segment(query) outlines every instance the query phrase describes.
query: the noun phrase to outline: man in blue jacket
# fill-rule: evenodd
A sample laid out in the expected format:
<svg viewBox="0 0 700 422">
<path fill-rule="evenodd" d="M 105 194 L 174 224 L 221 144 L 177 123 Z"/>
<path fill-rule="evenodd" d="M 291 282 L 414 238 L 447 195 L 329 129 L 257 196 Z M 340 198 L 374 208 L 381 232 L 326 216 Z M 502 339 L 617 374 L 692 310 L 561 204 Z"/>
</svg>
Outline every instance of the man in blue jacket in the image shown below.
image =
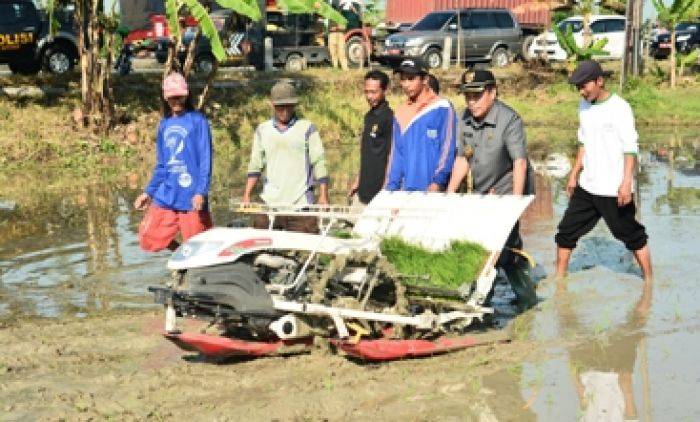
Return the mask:
<svg viewBox="0 0 700 422">
<path fill-rule="evenodd" d="M 386 186 L 386 190 L 424 191 L 435 192 L 444 190 L 449 181 L 455 156 L 455 141 L 457 116 L 450 102 L 438 96 L 430 90 L 427 84 L 428 76 L 427 68 L 423 62 L 417 59 L 405 59 L 396 71 L 400 74 L 401 86 L 408 100 L 398 107 L 395 113 L 393 128 L 393 140 L 392 153 Z"/>
</svg>

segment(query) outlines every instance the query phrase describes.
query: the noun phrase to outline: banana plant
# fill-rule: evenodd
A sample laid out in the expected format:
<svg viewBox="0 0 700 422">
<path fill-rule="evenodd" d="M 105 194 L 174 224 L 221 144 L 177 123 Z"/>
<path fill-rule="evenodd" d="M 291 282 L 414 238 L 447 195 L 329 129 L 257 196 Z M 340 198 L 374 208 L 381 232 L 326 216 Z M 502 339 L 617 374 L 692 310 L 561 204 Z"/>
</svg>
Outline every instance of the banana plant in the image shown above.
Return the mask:
<svg viewBox="0 0 700 422">
<path fill-rule="evenodd" d="M 582 16 L 582 21 L 583 27 L 582 32 L 583 44 L 584 46 L 592 43 L 592 35 L 590 27 L 590 23 L 593 12 L 595 8 L 595 0 L 577 0 L 574 9 L 576 12 Z"/>
<path fill-rule="evenodd" d="M 566 52 L 568 57 L 569 67 L 573 68 L 578 62 L 591 59 L 594 56 L 602 56 L 609 55 L 609 53 L 603 49 L 608 41 L 607 37 L 594 41 L 590 41 L 586 46 L 586 42 L 582 47 L 579 47 L 574 38 L 571 26 L 567 26 L 566 33 L 563 33 L 557 26 L 553 26 L 553 30 L 561 47 Z"/>
<path fill-rule="evenodd" d="M 188 48 L 184 66 L 180 69 L 185 77 L 189 75 L 194 59 L 194 53 L 201 34 L 209 39 L 212 53 L 215 58 L 214 67 L 208 76 L 207 81 L 198 101 L 198 108 L 202 108 L 204 104 L 220 62 L 226 60 L 226 53 L 219 34 L 208 12 L 199 0 L 165 0 L 166 17 L 171 38 L 174 42 L 170 46 L 163 77 L 167 76 L 175 67 L 180 67 L 179 61 L 174 59 L 181 47 L 183 34 L 181 30 L 179 17 L 182 9 L 186 8 L 188 12 L 197 22 L 196 33 Z M 237 13 L 248 17 L 255 21 L 260 20 L 262 15 L 256 0 L 216 0 L 218 4 Z"/>
<path fill-rule="evenodd" d="M 262 18 L 262 14 L 260 9 L 259 9 L 257 0 L 216 0 L 217 3 L 224 8 L 236 11 L 238 14 L 243 15 L 248 17 L 254 21 L 258 21 Z"/>
<path fill-rule="evenodd" d="M 670 55 L 671 67 L 671 88 L 675 87 L 676 83 L 676 24 L 691 17 L 696 13 L 697 4 L 697 0 L 674 0 L 670 7 L 665 5 L 662 0 L 652 0 L 653 5 L 657 12 L 658 20 L 668 27 L 671 33 L 670 39 L 671 49 Z"/>
<path fill-rule="evenodd" d="M 342 26 L 348 25 L 345 17 L 324 0 L 277 0 L 277 6 L 281 9 L 294 14 L 315 13 Z"/>
<path fill-rule="evenodd" d="M 679 54 L 676 58 L 676 66 L 678 67 L 680 76 L 684 76 L 686 66 L 691 66 L 697 63 L 700 56 L 700 48 L 697 48 L 687 54 Z"/>
</svg>

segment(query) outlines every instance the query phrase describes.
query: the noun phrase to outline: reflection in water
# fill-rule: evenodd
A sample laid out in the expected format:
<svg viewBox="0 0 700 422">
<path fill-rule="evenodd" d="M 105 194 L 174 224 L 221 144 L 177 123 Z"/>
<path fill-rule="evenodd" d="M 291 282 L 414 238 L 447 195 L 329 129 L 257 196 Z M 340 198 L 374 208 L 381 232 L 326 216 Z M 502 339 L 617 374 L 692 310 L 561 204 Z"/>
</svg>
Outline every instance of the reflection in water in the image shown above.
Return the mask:
<svg viewBox="0 0 700 422">
<path fill-rule="evenodd" d="M 122 289 L 118 274 L 146 262 L 146 256 L 136 254 L 134 232 L 137 217 L 127 206 L 135 192 L 135 175 L 129 175 L 121 183 L 88 183 L 82 186 L 70 186 L 70 182 L 53 187 L 41 186 L 35 194 L 19 198 L 18 207 L 3 219 L 0 229 L 0 266 L 1 275 L 0 297 L 4 306 L 0 308 L 0 315 L 18 316 L 24 314 L 50 316 L 85 313 L 108 309 L 113 298 L 118 298 L 133 288 Z"/>
<path fill-rule="evenodd" d="M 153 305 L 145 287 L 157 283 L 166 275 L 165 262 L 167 254 L 146 254 L 138 248 L 136 233 L 141 214 L 133 210 L 130 205 L 147 181 L 150 169 L 144 168 L 109 181 L 85 180 L 78 184 L 73 180 L 54 180 L 52 175 L 37 173 L 20 175 L 7 181 L 13 188 L 4 194 L 15 198 L 2 198 L 3 204 L 12 202 L 13 206 L 0 208 L 0 317 L 28 315 L 54 316 L 90 313 L 107 309 L 114 305 Z M 210 204 L 216 225 L 225 225 L 233 221 L 229 205 L 230 198 L 239 196 L 245 183 L 247 156 L 235 156 L 227 163 L 222 161 L 215 169 Z M 357 145 L 346 145 L 327 149 L 329 169 L 333 175 L 331 199 L 336 203 L 345 203 L 348 186 L 359 166 Z M 37 184 L 37 180 L 53 180 L 48 185 Z"/>
<path fill-rule="evenodd" d="M 569 366 L 580 404 L 581 419 L 585 421 L 620 421 L 638 418 L 638 409 L 634 396 L 632 377 L 639 348 L 644 338 L 643 328 L 646 324 L 651 306 L 652 292 L 652 282 L 644 283 L 640 297 L 624 323 L 602 336 L 595 336 L 569 349 Z M 582 333 L 582 326 L 575 312 L 571 308 L 571 297 L 568 297 L 566 281 L 559 281 L 554 298 L 561 327 Z"/>
</svg>

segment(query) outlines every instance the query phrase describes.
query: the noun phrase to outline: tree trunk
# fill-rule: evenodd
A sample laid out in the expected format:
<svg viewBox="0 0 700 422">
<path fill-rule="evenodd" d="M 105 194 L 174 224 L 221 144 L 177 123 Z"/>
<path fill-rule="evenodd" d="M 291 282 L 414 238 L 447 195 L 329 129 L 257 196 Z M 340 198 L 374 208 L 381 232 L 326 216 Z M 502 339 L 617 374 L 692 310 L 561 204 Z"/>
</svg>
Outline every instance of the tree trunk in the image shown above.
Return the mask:
<svg viewBox="0 0 700 422">
<path fill-rule="evenodd" d="M 208 75 L 207 80 L 202 92 L 199 97 L 197 108 L 199 110 L 203 110 L 205 104 L 210 91 L 218 69 L 218 60 L 214 60 L 213 68 L 210 74 Z"/>
<path fill-rule="evenodd" d="M 670 76 L 670 82 L 671 88 L 675 88 L 676 84 L 676 36 L 675 21 L 671 27 L 671 39 L 670 37 L 671 46 L 670 59 L 671 63 Z"/>
<path fill-rule="evenodd" d="M 98 0 L 85 0 L 78 3 L 76 10 L 79 32 L 79 44 L 81 75 L 82 120 L 84 125 L 96 132 L 106 133 L 114 124 L 114 111 L 112 98 L 111 77 L 111 48 L 114 34 L 107 34 L 103 25 L 100 20 L 100 16 L 104 14 L 102 1 Z M 107 58 L 100 57 L 103 46 L 106 50 Z"/>
<path fill-rule="evenodd" d="M 198 26 L 196 30 L 197 31 L 195 36 L 188 47 L 186 57 L 183 68 L 183 75 L 186 79 L 188 77 L 192 69 L 194 62 L 194 53 L 199 42 L 201 37 L 201 31 Z"/>
<path fill-rule="evenodd" d="M 583 21 L 582 44 L 582 49 L 588 48 L 591 44 L 591 38 L 592 34 L 591 33 L 590 25 L 591 13 L 583 13 Z"/>
</svg>

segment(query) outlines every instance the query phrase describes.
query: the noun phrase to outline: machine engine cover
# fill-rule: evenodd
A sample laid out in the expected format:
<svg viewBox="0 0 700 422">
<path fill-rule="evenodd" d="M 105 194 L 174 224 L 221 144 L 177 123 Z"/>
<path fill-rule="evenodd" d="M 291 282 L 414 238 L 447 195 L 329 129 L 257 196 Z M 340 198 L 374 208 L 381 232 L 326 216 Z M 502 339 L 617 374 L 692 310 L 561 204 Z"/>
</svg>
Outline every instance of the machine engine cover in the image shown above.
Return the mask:
<svg viewBox="0 0 700 422">
<path fill-rule="evenodd" d="M 226 305 L 243 314 L 272 315 L 276 314 L 271 297 L 265 288 L 264 283 L 249 264 L 241 262 L 189 270 L 188 278 L 190 287 L 189 292 L 190 296 L 199 300 Z"/>
</svg>

